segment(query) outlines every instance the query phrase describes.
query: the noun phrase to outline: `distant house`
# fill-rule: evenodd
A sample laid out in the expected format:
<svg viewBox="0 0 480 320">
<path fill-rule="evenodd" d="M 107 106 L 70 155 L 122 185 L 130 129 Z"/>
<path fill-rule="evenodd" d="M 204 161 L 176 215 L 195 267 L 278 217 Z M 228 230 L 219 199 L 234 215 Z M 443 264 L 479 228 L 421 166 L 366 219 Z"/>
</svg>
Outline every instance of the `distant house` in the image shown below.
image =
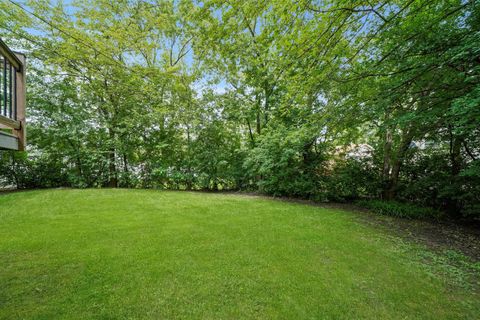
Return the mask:
<svg viewBox="0 0 480 320">
<path fill-rule="evenodd" d="M 351 144 L 349 145 L 341 146 L 337 146 L 335 149 L 335 155 L 338 156 L 344 157 L 346 159 L 351 159 L 362 160 L 360 159 L 370 158 L 374 149 L 373 147 L 367 144 Z"/>
<path fill-rule="evenodd" d="M 25 150 L 26 140 L 26 129 L 25 114 L 26 100 L 25 77 L 25 56 L 21 54 L 12 52 L 0 38 L 0 149 L 15 150 L 21 151 Z"/>
</svg>

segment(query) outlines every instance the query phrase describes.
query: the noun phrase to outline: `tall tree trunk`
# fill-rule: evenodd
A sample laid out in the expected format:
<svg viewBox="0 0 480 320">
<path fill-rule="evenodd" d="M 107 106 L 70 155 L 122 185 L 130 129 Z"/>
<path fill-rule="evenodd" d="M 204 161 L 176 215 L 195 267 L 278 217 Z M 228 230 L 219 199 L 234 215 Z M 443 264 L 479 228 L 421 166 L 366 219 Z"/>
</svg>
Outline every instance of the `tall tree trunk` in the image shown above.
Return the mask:
<svg viewBox="0 0 480 320">
<path fill-rule="evenodd" d="M 455 183 L 461 170 L 462 163 L 461 150 L 463 139 L 459 136 L 454 135 L 452 126 L 449 126 L 450 142 L 450 147 L 449 152 L 451 167 L 451 178 L 450 183 Z M 450 197 L 446 201 L 446 209 L 449 214 L 453 215 L 457 215 L 460 211 L 460 205 L 457 199 L 454 199 Z"/>
<path fill-rule="evenodd" d="M 392 145 L 392 133 L 391 128 L 387 128 L 385 135 L 385 139 L 383 152 L 384 152 L 383 158 L 382 179 L 382 183 L 384 187 L 383 193 L 382 194 L 382 198 L 386 199 L 387 195 L 386 193 L 387 187 L 385 186 L 387 186 L 390 180 L 391 169 Z"/>
<path fill-rule="evenodd" d="M 255 142 L 251 126 L 250 121 L 248 118 L 246 119 L 247 123 L 249 132 L 249 135 L 252 147 L 253 146 L 255 146 Z"/>
<path fill-rule="evenodd" d="M 75 162 L 79 177 L 84 180 L 82 167 L 83 167 L 80 155 L 80 148 L 75 145 L 71 140 L 67 138 L 68 143 L 69 143 L 72 148 L 72 149 L 76 151 L 75 156 Z"/>
<path fill-rule="evenodd" d="M 128 160 L 127 155 L 124 151 L 123 154 L 123 166 L 125 177 L 125 179 L 124 184 L 125 182 L 125 187 L 130 187 L 130 181 L 128 165 Z"/>
<path fill-rule="evenodd" d="M 267 124 L 269 119 L 268 116 L 270 104 L 270 91 L 267 86 L 268 85 L 265 85 L 264 90 L 265 97 L 264 106 L 264 117 L 265 125 Z"/>
<path fill-rule="evenodd" d="M 393 200 L 396 196 L 400 171 L 406 156 L 408 150 L 413 139 L 413 135 L 411 131 L 407 129 L 404 133 L 400 144 L 395 155 L 395 159 L 392 165 L 388 183 L 386 185 L 384 191 L 384 200 Z"/>
<path fill-rule="evenodd" d="M 188 123 L 186 125 L 187 131 L 186 129 L 187 135 L 187 157 L 188 155 L 187 164 L 187 175 L 188 177 L 186 183 L 186 189 L 188 190 L 192 190 L 193 184 L 193 180 L 191 164 L 190 160 L 191 144 L 190 127 Z"/>
<path fill-rule="evenodd" d="M 461 155 L 461 150 L 462 140 L 460 137 L 452 135 L 451 133 L 450 146 L 450 154 L 451 168 L 451 172 L 452 176 L 456 176 L 460 173 L 461 169 L 461 164 L 462 160 Z"/>
<path fill-rule="evenodd" d="M 109 149 L 109 178 L 108 187 L 112 188 L 116 188 L 118 187 L 118 183 L 116 165 L 116 152 L 114 144 L 115 140 L 115 134 L 113 130 L 109 128 L 109 133 L 110 141 L 111 145 Z"/>
<path fill-rule="evenodd" d="M 260 102 L 261 104 L 260 97 L 257 93 L 256 98 L 256 128 L 257 134 L 261 135 L 261 109 Z"/>
</svg>

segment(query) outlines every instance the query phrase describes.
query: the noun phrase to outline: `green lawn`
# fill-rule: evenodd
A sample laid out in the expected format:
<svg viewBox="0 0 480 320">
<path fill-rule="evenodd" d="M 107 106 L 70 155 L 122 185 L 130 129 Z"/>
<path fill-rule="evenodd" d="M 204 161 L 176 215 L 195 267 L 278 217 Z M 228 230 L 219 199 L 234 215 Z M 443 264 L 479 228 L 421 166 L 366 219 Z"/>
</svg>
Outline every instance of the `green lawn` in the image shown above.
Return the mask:
<svg viewBox="0 0 480 320">
<path fill-rule="evenodd" d="M 400 249 L 395 239 L 360 223 L 353 213 L 304 205 L 244 196 L 144 190 L 44 190 L 0 195 L 0 319 L 9 319 L 267 319 L 476 319 L 480 314 L 480 298 L 474 292 L 451 285 L 444 277 L 430 272 L 406 250 Z"/>
</svg>

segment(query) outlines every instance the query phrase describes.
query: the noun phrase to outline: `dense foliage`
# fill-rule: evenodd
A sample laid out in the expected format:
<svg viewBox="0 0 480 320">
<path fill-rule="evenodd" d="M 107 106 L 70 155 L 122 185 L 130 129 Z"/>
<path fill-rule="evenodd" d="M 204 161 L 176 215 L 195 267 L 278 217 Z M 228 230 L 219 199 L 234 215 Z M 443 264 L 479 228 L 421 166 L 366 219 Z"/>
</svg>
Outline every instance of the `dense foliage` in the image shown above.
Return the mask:
<svg viewBox="0 0 480 320">
<path fill-rule="evenodd" d="M 0 3 L 0 26 L 4 40 L 13 48 L 26 52 L 28 59 L 28 151 L 24 153 L 1 152 L 0 168 L 3 185 L 21 188 L 72 186 L 227 190 L 255 190 L 275 195 L 301 197 L 324 201 L 349 201 L 357 199 L 396 200 L 447 212 L 455 218 L 480 216 L 480 7 L 479 1 L 456 0 L 436 1 L 423 0 L 365 1 L 334 0 L 268 1 L 123 0 L 114 2 L 103 0 L 45 1 L 23 2 L 7 1 Z"/>
</svg>

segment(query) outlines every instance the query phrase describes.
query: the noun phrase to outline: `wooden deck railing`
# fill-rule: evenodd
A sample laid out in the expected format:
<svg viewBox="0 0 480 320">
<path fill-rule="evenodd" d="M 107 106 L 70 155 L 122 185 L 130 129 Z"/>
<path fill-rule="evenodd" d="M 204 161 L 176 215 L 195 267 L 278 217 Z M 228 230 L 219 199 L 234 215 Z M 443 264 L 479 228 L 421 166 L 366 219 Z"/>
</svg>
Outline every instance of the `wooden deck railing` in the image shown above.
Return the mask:
<svg viewBox="0 0 480 320">
<path fill-rule="evenodd" d="M 0 149 L 25 150 L 26 140 L 25 112 L 26 102 L 25 77 L 25 56 L 21 54 L 12 52 L 0 38 Z"/>
</svg>

